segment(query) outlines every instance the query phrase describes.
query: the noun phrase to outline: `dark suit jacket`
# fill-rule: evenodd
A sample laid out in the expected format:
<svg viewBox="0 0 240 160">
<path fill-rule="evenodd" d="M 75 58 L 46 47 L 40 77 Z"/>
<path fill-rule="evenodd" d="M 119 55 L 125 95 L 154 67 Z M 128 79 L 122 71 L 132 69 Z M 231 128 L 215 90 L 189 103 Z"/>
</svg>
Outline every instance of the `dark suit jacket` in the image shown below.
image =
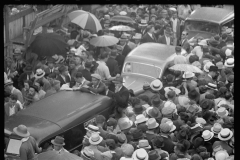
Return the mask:
<svg viewBox="0 0 240 160">
<path fill-rule="evenodd" d="M 219 49 L 224 48 L 222 47 L 226 46 L 226 42 L 221 40 L 218 46 L 216 47 Z"/>
<path fill-rule="evenodd" d="M 27 80 L 27 73 L 25 72 L 21 74 L 18 79 L 18 86 L 20 89 L 21 91 L 24 86 L 24 81 Z"/>
<path fill-rule="evenodd" d="M 108 65 L 109 71 L 111 76 L 114 77 L 119 73 L 120 73 L 119 70 L 118 62 L 113 58 L 111 57 L 109 57 L 106 63 L 107 67 Z"/>
<path fill-rule="evenodd" d="M 185 39 L 183 43 L 181 42 L 180 41 L 180 46 L 188 52 L 186 53 L 190 53 L 190 44 L 189 44 L 187 39 Z"/>
<path fill-rule="evenodd" d="M 115 93 L 109 90 L 108 91 L 107 95 L 105 90 L 105 95 L 111 98 L 113 98 L 114 94 Z"/>
<path fill-rule="evenodd" d="M 115 60 L 118 62 L 119 70 L 121 73 L 122 69 L 124 63 L 125 57 L 122 55 L 118 55 Z"/>
<path fill-rule="evenodd" d="M 122 54 L 122 55 L 126 57 L 128 55 L 131 50 L 131 48 L 126 44 L 123 49 Z"/>
<path fill-rule="evenodd" d="M 157 41 L 159 43 L 168 45 L 167 44 L 166 39 L 164 34 L 163 36 L 160 36 Z M 170 38 L 170 45 L 173 45 L 173 40 L 174 39 Z"/>
<path fill-rule="evenodd" d="M 68 76 L 66 76 L 65 80 L 66 78 L 66 83 L 60 75 L 58 75 L 57 78 L 57 80 L 61 81 L 60 82 L 60 86 L 64 85 L 62 84 L 70 83 L 70 77 Z"/>
<path fill-rule="evenodd" d="M 154 34 L 152 34 L 154 38 L 154 39 L 147 33 L 142 37 L 141 44 L 144 43 L 151 42 L 155 42 L 156 43 L 157 42 L 156 38 Z"/>
<path fill-rule="evenodd" d="M 45 77 L 49 75 L 50 74 L 51 74 L 49 67 L 48 66 L 45 70 L 44 68 L 45 73 Z"/>
<path fill-rule="evenodd" d="M 89 71 L 86 69 L 85 69 L 81 71 L 83 76 L 86 80 L 91 82 L 92 80 L 92 79 L 90 71 Z"/>
<path fill-rule="evenodd" d="M 127 108 L 128 105 L 129 93 L 128 89 L 124 86 L 122 86 L 121 90 L 119 92 L 115 93 L 114 94 L 114 98 L 116 102 L 116 105 L 119 107 L 123 108 Z"/>
</svg>

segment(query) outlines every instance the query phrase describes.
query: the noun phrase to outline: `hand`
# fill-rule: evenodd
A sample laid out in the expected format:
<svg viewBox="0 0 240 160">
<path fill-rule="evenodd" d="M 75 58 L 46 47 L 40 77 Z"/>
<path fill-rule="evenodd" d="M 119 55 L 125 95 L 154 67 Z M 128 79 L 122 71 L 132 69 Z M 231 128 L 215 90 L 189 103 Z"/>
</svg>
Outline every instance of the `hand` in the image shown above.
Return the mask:
<svg viewBox="0 0 240 160">
<path fill-rule="evenodd" d="M 120 74 L 117 74 L 116 77 L 120 77 Z"/>
</svg>

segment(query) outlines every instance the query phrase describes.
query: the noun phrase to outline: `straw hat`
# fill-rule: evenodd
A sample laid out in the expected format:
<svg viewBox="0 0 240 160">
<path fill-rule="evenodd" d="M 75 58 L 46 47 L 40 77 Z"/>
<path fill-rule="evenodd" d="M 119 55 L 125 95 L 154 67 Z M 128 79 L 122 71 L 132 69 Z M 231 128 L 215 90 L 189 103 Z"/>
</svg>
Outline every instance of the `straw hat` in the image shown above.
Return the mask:
<svg viewBox="0 0 240 160">
<path fill-rule="evenodd" d="M 159 123 L 157 123 L 155 118 L 152 118 L 148 119 L 148 120 L 146 124 L 148 128 L 149 129 L 153 129 L 158 127 L 159 125 Z"/>
<path fill-rule="evenodd" d="M 216 134 L 220 133 L 222 129 L 222 128 L 221 124 L 217 123 L 216 122 L 213 126 L 212 128 L 211 126 L 211 131 Z"/>
<path fill-rule="evenodd" d="M 142 114 L 141 114 L 137 116 L 136 115 L 136 119 L 135 124 L 137 124 L 145 122 L 149 119 L 147 118 Z"/>
<path fill-rule="evenodd" d="M 152 81 L 150 85 L 150 88 L 155 91 L 159 91 L 163 86 L 162 82 L 158 79 L 156 79 Z"/>
<path fill-rule="evenodd" d="M 223 141 L 227 141 L 231 139 L 233 135 L 233 133 L 230 129 L 226 128 L 225 128 L 221 130 L 219 134 L 218 132 L 218 138 Z"/>
<path fill-rule="evenodd" d="M 221 151 L 216 152 L 215 156 L 215 160 L 225 160 L 229 157 L 228 153 L 224 150 L 219 150 Z"/>
<path fill-rule="evenodd" d="M 198 45 L 207 46 L 208 44 L 207 45 L 207 40 L 205 39 L 203 40 L 201 40 L 198 44 Z"/>
<path fill-rule="evenodd" d="M 228 49 L 226 49 L 225 53 L 226 57 L 228 57 L 232 55 L 232 50 Z"/>
<path fill-rule="evenodd" d="M 129 118 L 120 118 L 118 121 L 118 125 L 120 129 L 121 130 L 125 130 L 130 128 L 131 126 L 132 128 L 133 123 L 130 119 L 129 121 Z"/>
<path fill-rule="evenodd" d="M 124 34 L 123 33 L 119 39 L 119 41 L 127 41 L 128 39 L 128 37 Z"/>
<path fill-rule="evenodd" d="M 151 145 L 150 147 L 149 143 L 147 139 L 141 139 L 143 140 L 139 140 L 139 142 L 137 146 L 137 148 L 151 149 Z"/>
<path fill-rule="evenodd" d="M 86 158 L 90 160 L 94 157 L 94 151 L 88 147 L 83 147 L 85 148 L 81 151 L 81 155 Z"/>
<path fill-rule="evenodd" d="M 146 112 L 150 117 L 155 118 L 157 119 L 162 117 L 162 115 L 158 108 L 154 107 L 148 107 L 146 110 Z"/>
<path fill-rule="evenodd" d="M 209 131 L 210 130 L 205 130 L 204 132 L 203 130 L 202 136 L 204 139 L 204 141 L 208 141 L 212 139 L 214 135 L 214 133 Z"/>
<path fill-rule="evenodd" d="M 13 81 L 9 79 L 7 80 L 6 81 L 4 85 L 4 88 L 8 86 L 13 84 Z"/>
<path fill-rule="evenodd" d="M 99 135 L 100 134 L 95 132 L 93 133 L 92 133 L 90 138 L 89 139 L 90 144 L 95 145 L 97 145 L 102 142 L 103 138 Z"/>
<path fill-rule="evenodd" d="M 135 150 L 132 156 L 133 160 L 148 160 L 148 156 L 149 158 L 148 154 L 145 149 L 141 148 L 136 150 Z"/>
<path fill-rule="evenodd" d="M 19 126 L 14 128 L 13 131 L 15 134 L 21 137 L 24 137 L 25 138 L 30 136 L 30 134 L 26 126 L 24 125 L 19 125 Z"/>
<path fill-rule="evenodd" d="M 211 66 L 215 65 L 211 62 L 207 62 L 204 66 L 204 68 L 203 68 L 205 72 L 207 72 L 208 74 L 209 70 L 210 66 Z"/>
<path fill-rule="evenodd" d="M 34 76 L 36 79 L 40 79 L 40 78 L 44 77 L 45 73 L 42 69 L 38 69 L 37 68 L 36 73 Z"/>
<path fill-rule="evenodd" d="M 228 116 L 228 112 L 225 107 L 222 107 L 218 108 L 218 110 L 216 112 L 219 117 L 221 117 Z"/>
<path fill-rule="evenodd" d="M 148 25 L 146 20 L 144 19 L 142 19 L 140 24 L 138 25 L 141 26 L 147 26 Z"/>
<path fill-rule="evenodd" d="M 160 131 L 164 133 L 169 133 L 171 130 L 171 128 L 169 124 L 165 123 L 161 123 L 160 126 Z"/>
<path fill-rule="evenodd" d="M 195 74 L 191 72 L 187 71 L 185 71 L 183 75 L 183 78 L 191 78 L 195 76 Z"/>
<path fill-rule="evenodd" d="M 121 148 L 124 154 L 128 156 L 132 156 L 132 155 L 134 151 L 134 147 L 130 144 L 122 144 Z"/>
<path fill-rule="evenodd" d="M 224 62 L 225 67 L 234 67 L 234 58 L 228 58 L 225 62 L 225 64 Z"/>
</svg>

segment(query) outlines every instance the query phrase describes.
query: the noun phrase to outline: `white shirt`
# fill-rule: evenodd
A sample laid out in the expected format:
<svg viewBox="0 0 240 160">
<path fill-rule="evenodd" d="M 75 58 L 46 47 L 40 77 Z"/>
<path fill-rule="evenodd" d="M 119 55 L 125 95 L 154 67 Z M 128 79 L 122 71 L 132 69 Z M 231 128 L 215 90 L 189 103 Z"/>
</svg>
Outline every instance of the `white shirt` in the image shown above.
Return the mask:
<svg viewBox="0 0 240 160">
<path fill-rule="evenodd" d="M 76 54 L 77 55 L 82 56 L 82 51 L 86 51 L 85 47 L 82 45 L 77 49 Z"/>
<path fill-rule="evenodd" d="M 167 45 L 170 45 L 170 37 L 165 36 Z"/>
<path fill-rule="evenodd" d="M 153 39 L 154 39 L 152 33 L 149 33 L 148 31 L 149 36 Z"/>
<path fill-rule="evenodd" d="M 173 22 L 173 26 L 172 29 L 173 27 L 173 32 L 176 32 L 177 30 L 177 18 L 173 19 L 172 17 L 171 20 Z"/>
<path fill-rule="evenodd" d="M 18 103 L 21 109 L 23 109 L 22 103 L 21 103 L 18 99 L 16 103 Z"/>
<path fill-rule="evenodd" d="M 15 115 L 15 105 L 11 107 L 9 107 L 9 116 L 13 115 L 14 113 Z"/>
<path fill-rule="evenodd" d="M 98 61 L 96 62 L 100 65 L 97 67 L 96 73 L 100 75 L 102 80 L 109 79 L 111 76 L 109 70 L 109 69 L 104 61 Z"/>
</svg>

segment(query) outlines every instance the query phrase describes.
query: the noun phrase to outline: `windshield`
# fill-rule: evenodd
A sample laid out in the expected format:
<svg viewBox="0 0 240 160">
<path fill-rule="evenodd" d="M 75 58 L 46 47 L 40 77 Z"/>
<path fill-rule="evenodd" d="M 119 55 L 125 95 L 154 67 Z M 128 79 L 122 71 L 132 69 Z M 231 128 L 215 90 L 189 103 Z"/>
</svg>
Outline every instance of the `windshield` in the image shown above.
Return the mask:
<svg viewBox="0 0 240 160">
<path fill-rule="evenodd" d="M 218 34 L 219 32 L 219 25 L 211 22 L 197 21 L 189 21 L 189 20 L 185 22 L 185 29 L 188 31 L 198 31 L 207 32 L 215 34 Z"/>
<path fill-rule="evenodd" d="M 123 73 L 129 73 L 145 75 L 156 78 L 159 77 L 160 77 L 161 69 L 158 67 L 153 65 L 141 63 L 135 62 L 127 62 L 124 67 Z"/>
</svg>

